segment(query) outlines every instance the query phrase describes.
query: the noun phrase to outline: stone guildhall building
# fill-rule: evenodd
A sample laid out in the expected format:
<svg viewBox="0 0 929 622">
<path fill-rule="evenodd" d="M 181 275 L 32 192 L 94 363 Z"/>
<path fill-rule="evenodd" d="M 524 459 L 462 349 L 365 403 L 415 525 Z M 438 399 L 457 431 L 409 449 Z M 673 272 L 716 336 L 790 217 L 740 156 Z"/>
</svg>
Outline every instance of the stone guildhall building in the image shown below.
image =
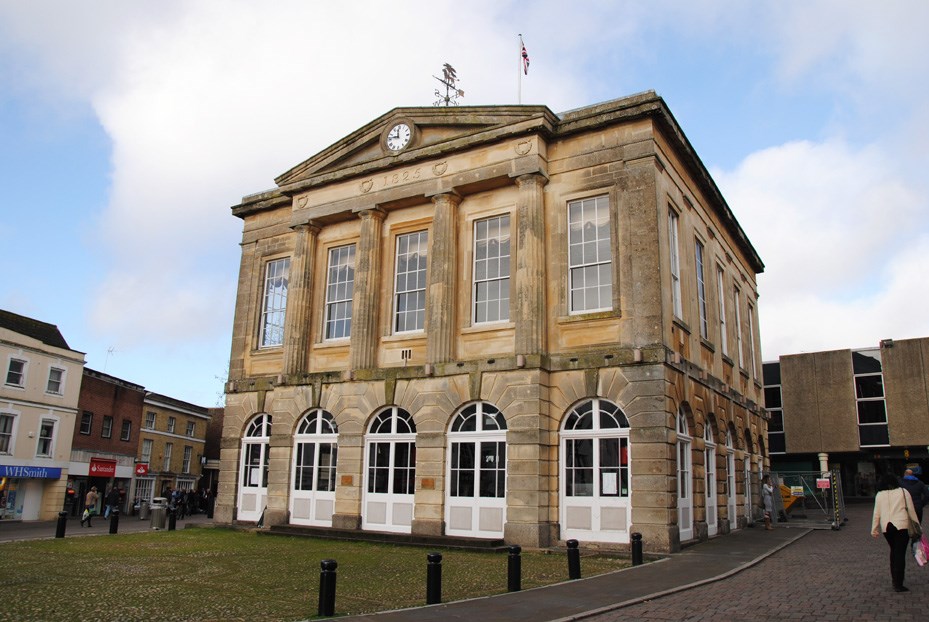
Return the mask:
<svg viewBox="0 0 929 622">
<path fill-rule="evenodd" d="M 648 550 L 665 551 L 746 525 L 757 502 L 758 475 L 766 466 L 756 279 L 764 264 L 664 101 L 652 91 L 559 114 L 534 105 L 395 108 L 278 177 L 274 189 L 248 196 L 231 211 L 244 222 L 215 520 L 503 540 L 529 547 L 548 547 L 574 537 L 584 544 L 622 547 L 639 531 Z"/>
</svg>

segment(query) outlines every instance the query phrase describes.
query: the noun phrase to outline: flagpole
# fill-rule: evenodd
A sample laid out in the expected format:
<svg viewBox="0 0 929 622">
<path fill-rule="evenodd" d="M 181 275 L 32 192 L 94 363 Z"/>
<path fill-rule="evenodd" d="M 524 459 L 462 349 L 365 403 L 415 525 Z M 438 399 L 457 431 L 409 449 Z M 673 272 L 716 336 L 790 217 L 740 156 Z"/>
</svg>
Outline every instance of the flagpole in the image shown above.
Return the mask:
<svg viewBox="0 0 929 622">
<path fill-rule="evenodd" d="M 519 37 L 518 45 L 519 45 L 517 57 L 518 59 L 517 69 L 518 81 L 518 104 L 521 104 L 521 87 L 522 67 L 523 63 L 522 54 L 523 43 L 521 33 L 517 36 Z"/>
</svg>

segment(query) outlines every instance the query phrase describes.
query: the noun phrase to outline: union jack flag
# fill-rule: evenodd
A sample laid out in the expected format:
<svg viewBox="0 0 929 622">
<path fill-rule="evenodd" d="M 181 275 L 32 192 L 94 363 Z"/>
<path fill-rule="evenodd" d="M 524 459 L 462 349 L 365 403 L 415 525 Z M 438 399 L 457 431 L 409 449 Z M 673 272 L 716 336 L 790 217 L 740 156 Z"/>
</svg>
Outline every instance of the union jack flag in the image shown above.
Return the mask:
<svg viewBox="0 0 929 622">
<path fill-rule="evenodd" d="M 524 75 L 527 75 L 530 62 L 527 50 L 524 44 L 522 44 L 521 53 L 522 60 L 524 72 Z"/>
</svg>

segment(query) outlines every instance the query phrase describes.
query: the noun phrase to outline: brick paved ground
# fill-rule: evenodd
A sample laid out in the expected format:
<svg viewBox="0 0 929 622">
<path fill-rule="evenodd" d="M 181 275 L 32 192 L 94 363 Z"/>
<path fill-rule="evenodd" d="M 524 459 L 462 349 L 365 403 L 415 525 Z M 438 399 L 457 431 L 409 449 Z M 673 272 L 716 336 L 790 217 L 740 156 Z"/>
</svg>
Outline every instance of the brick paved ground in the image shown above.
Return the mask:
<svg viewBox="0 0 929 622">
<path fill-rule="evenodd" d="M 853 505 L 848 508 L 848 523 L 839 531 L 815 531 L 756 565 L 724 580 L 585 619 L 597 622 L 628 620 L 662 621 L 667 620 L 799 620 L 808 621 L 889 620 L 900 622 L 929 620 L 929 565 L 919 568 L 911 557 L 908 561 L 905 584 L 912 591 L 905 593 L 892 592 L 889 570 L 888 547 L 883 537 L 874 540 L 870 535 L 871 505 Z"/>
</svg>

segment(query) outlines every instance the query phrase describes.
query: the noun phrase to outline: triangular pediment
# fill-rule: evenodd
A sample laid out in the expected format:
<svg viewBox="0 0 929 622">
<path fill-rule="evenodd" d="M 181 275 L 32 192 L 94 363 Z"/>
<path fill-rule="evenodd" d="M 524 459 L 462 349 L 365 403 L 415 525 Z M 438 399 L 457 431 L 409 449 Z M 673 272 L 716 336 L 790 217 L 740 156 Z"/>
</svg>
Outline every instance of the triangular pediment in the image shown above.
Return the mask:
<svg viewBox="0 0 929 622">
<path fill-rule="evenodd" d="M 551 132 L 558 119 L 546 106 L 469 106 L 465 107 L 415 107 L 395 108 L 286 172 L 274 180 L 279 187 L 291 186 L 319 178 L 332 179 L 428 157 L 434 157 L 446 152 L 497 140 L 510 135 L 534 132 Z M 407 148 L 393 152 L 385 145 L 386 133 L 400 121 L 413 127 L 413 137 Z"/>
</svg>

